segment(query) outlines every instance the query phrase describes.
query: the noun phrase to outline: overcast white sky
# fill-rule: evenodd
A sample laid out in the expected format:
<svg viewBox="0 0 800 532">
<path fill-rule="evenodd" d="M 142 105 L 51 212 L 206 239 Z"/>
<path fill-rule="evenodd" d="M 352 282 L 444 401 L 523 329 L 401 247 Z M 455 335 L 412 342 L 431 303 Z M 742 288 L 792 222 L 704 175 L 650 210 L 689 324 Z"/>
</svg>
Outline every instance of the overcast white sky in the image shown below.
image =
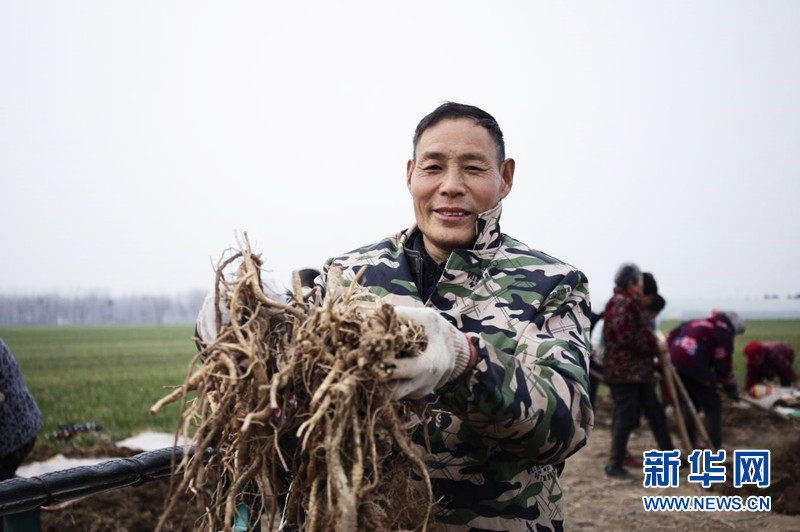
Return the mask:
<svg viewBox="0 0 800 532">
<path fill-rule="evenodd" d="M 2 0 L 0 8 L 0 293 L 54 293 L 170 294 L 212 287 L 215 262 L 244 230 L 278 281 L 287 283 L 293 268 L 319 266 L 329 257 L 378 240 L 411 224 L 414 215 L 404 179 L 415 123 L 445 99 L 479 105 L 497 117 L 517 166 L 514 188 L 505 203 L 501 226 L 508 234 L 586 271 L 596 306 L 610 297 L 613 273 L 621 262 L 632 261 L 655 274 L 665 297 L 720 297 L 799 293 L 800 104 L 800 1 L 477 2 L 473 1 L 333 2 L 68 1 Z"/>
</svg>

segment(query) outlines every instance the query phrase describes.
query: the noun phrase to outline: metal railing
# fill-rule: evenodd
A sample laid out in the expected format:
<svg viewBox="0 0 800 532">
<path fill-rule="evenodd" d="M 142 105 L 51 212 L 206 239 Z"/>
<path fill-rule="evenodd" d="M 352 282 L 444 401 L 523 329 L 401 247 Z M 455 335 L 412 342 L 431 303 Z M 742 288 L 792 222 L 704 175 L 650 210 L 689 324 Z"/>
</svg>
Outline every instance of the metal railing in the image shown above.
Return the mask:
<svg viewBox="0 0 800 532">
<path fill-rule="evenodd" d="M 27 478 L 14 478 L 0 482 L 0 515 L 3 525 L 2 532 L 31 531 L 35 532 L 39 530 L 39 515 L 40 507 L 68 501 L 95 494 L 166 478 L 172 475 L 173 456 L 177 464 L 182 459 L 184 452 L 188 452 L 191 457 L 194 453 L 194 447 L 177 446 L 143 453 L 127 458 L 111 459 L 92 466 L 81 466 Z"/>
</svg>

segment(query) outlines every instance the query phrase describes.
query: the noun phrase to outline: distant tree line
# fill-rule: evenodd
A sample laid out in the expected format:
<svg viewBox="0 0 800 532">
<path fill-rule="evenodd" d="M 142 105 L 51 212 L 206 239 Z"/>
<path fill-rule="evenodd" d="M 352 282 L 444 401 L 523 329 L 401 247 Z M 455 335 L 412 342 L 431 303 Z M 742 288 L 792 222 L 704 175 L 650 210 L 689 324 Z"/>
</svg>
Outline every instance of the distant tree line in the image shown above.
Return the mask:
<svg viewBox="0 0 800 532">
<path fill-rule="evenodd" d="M 157 325 L 187 323 L 193 323 L 205 296 L 203 291 L 193 291 L 182 294 L 170 296 L 141 295 L 137 296 L 114 297 L 100 294 L 88 294 L 75 296 L 51 295 L 0 295 L 0 326 L 121 325 Z M 764 294 L 764 300 L 773 300 L 780 299 L 778 295 Z M 786 295 L 786 300 L 800 300 L 800 294 Z"/>
<path fill-rule="evenodd" d="M 158 325 L 194 322 L 205 295 L 201 290 L 173 296 L 155 296 L 151 295 L 116 297 L 94 294 L 75 296 L 51 295 L 16 296 L 0 295 L 0 326 L 122 325 L 132 324 L 151 325 Z"/>
</svg>

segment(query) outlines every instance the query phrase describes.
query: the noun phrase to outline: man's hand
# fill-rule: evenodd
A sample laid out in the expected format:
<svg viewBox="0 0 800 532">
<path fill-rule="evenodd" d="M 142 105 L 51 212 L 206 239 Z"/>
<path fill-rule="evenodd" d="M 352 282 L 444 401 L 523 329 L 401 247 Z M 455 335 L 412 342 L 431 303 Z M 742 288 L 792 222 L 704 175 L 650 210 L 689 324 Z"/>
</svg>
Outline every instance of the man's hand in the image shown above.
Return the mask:
<svg viewBox="0 0 800 532">
<path fill-rule="evenodd" d="M 467 337 L 432 308 L 396 306 L 394 310 L 398 318 L 416 323 L 423 327 L 428 340 L 427 348 L 417 356 L 397 360 L 391 375 L 392 379 L 398 382 L 393 394 L 394 399 L 410 398 L 415 399 L 422 398 L 462 375 L 471 362 L 471 345 Z"/>
<path fill-rule="evenodd" d="M 0 407 L 1 409 L 5 402 L 5 396 L 4 394 L 0 392 Z"/>
</svg>

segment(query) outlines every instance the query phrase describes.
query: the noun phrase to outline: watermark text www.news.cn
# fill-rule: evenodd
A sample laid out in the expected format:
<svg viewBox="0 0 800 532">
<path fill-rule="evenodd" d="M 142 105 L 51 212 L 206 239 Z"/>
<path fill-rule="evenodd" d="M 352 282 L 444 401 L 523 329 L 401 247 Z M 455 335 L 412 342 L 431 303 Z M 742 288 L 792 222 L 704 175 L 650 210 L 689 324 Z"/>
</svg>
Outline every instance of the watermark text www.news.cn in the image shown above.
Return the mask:
<svg viewBox="0 0 800 532">
<path fill-rule="evenodd" d="M 738 495 L 722 496 L 683 496 L 660 495 L 642 497 L 643 507 L 646 511 L 749 511 L 762 512 L 771 510 L 771 497 L 755 495 L 744 498 Z M 643 483 L 644 488 L 667 488 L 678 487 L 680 483 L 681 458 L 679 450 L 662 451 L 652 450 L 643 453 L 644 460 L 643 465 L 644 478 Z M 770 450 L 734 450 L 732 466 L 734 488 L 740 488 L 747 484 L 762 488 L 768 487 L 770 482 Z M 726 451 L 694 450 L 688 457 L 689 472 L 686 476 L 686 481 L 708 488 L 716 483 L 723 483 L 727 481 Z"/>
</svg>

